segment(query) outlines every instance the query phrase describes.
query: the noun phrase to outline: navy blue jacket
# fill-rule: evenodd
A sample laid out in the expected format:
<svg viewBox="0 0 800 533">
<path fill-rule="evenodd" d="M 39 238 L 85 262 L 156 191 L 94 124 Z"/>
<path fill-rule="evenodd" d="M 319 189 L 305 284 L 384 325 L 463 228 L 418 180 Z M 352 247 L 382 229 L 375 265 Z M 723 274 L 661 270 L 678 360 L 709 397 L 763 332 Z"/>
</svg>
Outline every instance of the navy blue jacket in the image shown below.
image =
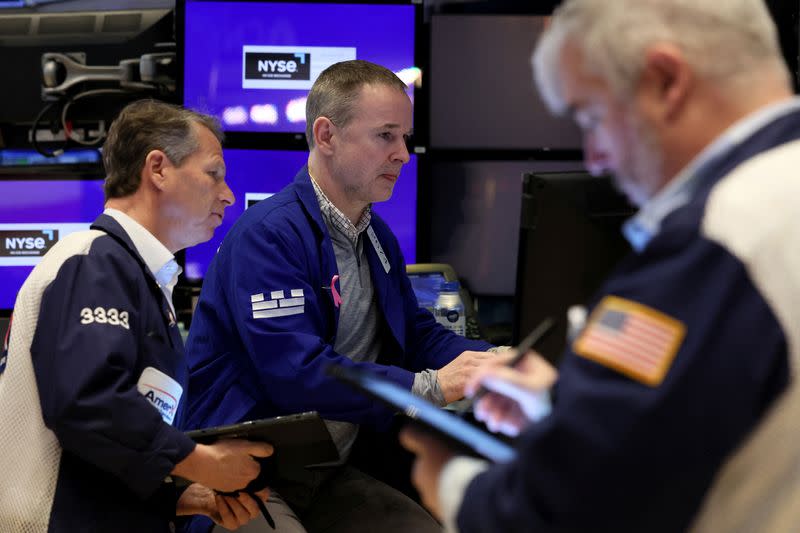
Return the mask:
<svg viewBox="0 0 800 533">
<path fill-rule="evenodd" d="M 710 238 L 703 229 L 711 193 L 742 163 L 774 147 L 800 138 L 800 113 L 794 112 L 759 130 L 730 153 L 706 167 L 691 202 L 667 216 L 658 235 L 642 251 L 627 258 L 604 285 L 591 306 L 609 294 L 640 303 L 686 324 L 686 334 L 661 384 L 648 385 L 606 366 L 567 350 L 555 390 L 552 415 L 527 429 L 516 441 L 519 459 L 505 465 L 495 466 L 474 478 L 468 486 L 456 521 L 461 532 L 562 532 L 611 531 L 618 533 L 683 531 L 688 527 L 721 464 L 753 430 L 790 381 L 787 337 L 771 301 L 747 267 L 749 258 L 724 246 L 725 239 Z M 759 220 L 731 220 L 731 228 L 757 224 Z M 785 222 L 797 219 L 797 211 L 773 215 Z M 763 227 L 764 238 L 781 239 L 771 227 Z M 800 156 L 796 149 L 789 168 L 797 168 Z M 735 200 L 745 205 L 757 199 L 739 196 Z M 798 294 L 782 297 L 798 299 Z"/>
<path fill-rule="evenodd" d="M 382 317 L 383 352 L 376 363 L 356 363 L 333 350 L 339 310 L 334 301 L 330 285 L 338 270 L 332 245 L 308 172 L 304 167 L 292 183 L 277 194 L 249 208 L 229 232 L 209 268 L 191 326 L 187 349 L 190 365 L 188 427 L 212 426 L 250 419 L 314 410 L 326 418 L 385 426 L 391 418 L 388 409 L 324 374 L 328 363 L 366 367 L 410 390 L 415 372 L 430 368 L 439 369 L 465 350 L 485 350 L 491 345 L 457 336 L 439 325 L 428 311 L 419 308 L 407 275 L 398 243 L 388 226 L 373 212 L 371 225 L 390 265 L 387 273 L 370 239 L 365 239 L 365 249 Z"/>
<path fill-rule="evenodd" d="M 182 344 L 166 299 L 123 229 L 110 216 L 100 215 L 90 231 L 68 236 L 47 253 L 19 294 L 9 349 L 9 365 L 3 379 L 16 379 L 16 357 L 24 357 L 28 338 L 41 412 L 31 411 L 30 424 L 42 423 L 54 434 L 61 451 L 49 519 L 50 532 L 168 531 L 170 518 L 174 516 L 176 492 L 165 489 L 163 481 L 177 463 L 188 455 L 196 446 L 181 431 L 165 422 L 157 409 L 136 388 L 145 368 L 159 370 L 186 388 L 187 371 Z M 31 322 L 29 313 L 41 298 L 37 316 Z M 181 415 L 179 407 L 175 422 Z"/>
</svg>

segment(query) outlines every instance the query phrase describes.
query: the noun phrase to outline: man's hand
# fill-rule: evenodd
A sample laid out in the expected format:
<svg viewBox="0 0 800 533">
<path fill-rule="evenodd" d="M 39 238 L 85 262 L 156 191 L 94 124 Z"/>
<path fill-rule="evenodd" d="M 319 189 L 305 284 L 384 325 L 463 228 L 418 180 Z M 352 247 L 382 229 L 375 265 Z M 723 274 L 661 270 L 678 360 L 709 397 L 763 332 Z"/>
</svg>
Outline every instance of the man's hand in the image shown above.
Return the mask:
<svg viewBox="0 0 800 533">
<path fill-rule="evenodd" d="M 419 492 L 422 503 L 438 520 L 442 519 L 438 494 L 439 476 L 444 466 L 456 453 L 438 439 L 415 428 L 408 426 L 402 430 L 399 437 L 401 444 L 407 449 L 417 455 L 412 471 L 412 482 Z"/>
<path fill-rule="evenodd" d="M 467 382 L 478 368 L 485 362 L 499 356 L 497 354 L 488 352 L 464 351 L 449 363 L 437 371 L 437 376 L 439 384 L 447 404 L 465 397 L 465 386 Z"/>
<path fill-rule="evenodd" d="M 260 466 L 253 457 L 267 457 L 273 454 L 273 448 L 270 444 L 240 440 L 221 440 L 210 445 L 198 444 L 193 452 L 173 468 L 172 474 L 200 483 L 207 487 L 226 492 L 232 492 L 243 488 L 260 473 Z"/>
<path fill-rule="evenodd" d="M 476 418 L 485 422 L 490 430 L 516 436 L 524 426 L 539 419 L 549 412 L 549 390 L 558 378 L 558 371 L 537 353 L 531 351 L 513 368 L 505 366 L 517 352 L 509 351 L 486 363 L 474 373 L 466 386 L 466 393 L 472 395 L 482 386 L 490 391 L 477 401 L 474 407 L 474 413 Z"/>
<path fill-rule="evenodd" d="M 217 524 L 229 530 L 235 530 L 261 515 L 257 504 L 251 495 L 240 493 L 237 497 L 229 496 L 222 496 L 202 485 L 195 483 L 188 487 L 178 500 L 176 512 L 177 516 L 196 514 L 208 516 Z M 269 490 L 265 489 L 254 494 L 266 502 L 269 495 Z"/>
</svg>

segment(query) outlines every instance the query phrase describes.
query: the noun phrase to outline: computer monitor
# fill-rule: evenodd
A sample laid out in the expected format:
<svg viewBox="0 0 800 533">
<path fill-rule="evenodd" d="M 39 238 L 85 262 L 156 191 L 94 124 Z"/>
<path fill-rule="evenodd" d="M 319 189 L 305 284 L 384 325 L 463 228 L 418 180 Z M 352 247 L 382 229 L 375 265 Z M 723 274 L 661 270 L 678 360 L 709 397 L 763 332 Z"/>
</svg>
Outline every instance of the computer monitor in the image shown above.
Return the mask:
<svg viewBox="0 0 800 533">
<path fill-rule="evenodd" d="M 291 182 L 296 174 L 307 161 L 308 153 L 303 151 L 285 150 L 253 150 L 227 148 L 223 149 L 226 165 L 226 180 L 236 197 L 236 204 L 226 209 L 223 222 L 209 241 L 187 249 L 185 255 L 185 275 L 188 280 L 199 281 L 204 278 L 209 265 L 227 232 L 245 209 L 257 202 L 279 191 Z M 417 156 L 412 155 L 410 161 L 403 167 L 390 201 L 373 204 L 373 208 L 387 223 L 397 237 L 406 262 L 413 263 L 416 256 Z"/>
<path fill-rule="evenodd" d="M 44 254 L 57 242 L 70 233 L 87 229 L 92 221 L 102 212 L 104 203 L 102 174 L 99 168 L 93 175 L 72 179 L 48 177 L 44 179 L 37 179 L 24 172 L 14 174 L 6 169 L 0 175 L 0 314 L 8 314 L 13 307 L 18 292 L 27 277 Z"/>
<path fill-rule="evenodd" d="M 577 172 L 557 173 L 531 173 L 523 175 L 523 184 L 513 336 L 515 344 L 548 316 L 556 320 L 556 329 L 536 349 L 549 360 L 557 364 L 566 345 L 567 324 L 566 313 L 569 306 L 585 304 L 620 260 L 631 251 L 621 232 L 621 224 L 637 211 L 613 186 L 609 177 L 593 177 L 586 173 Z"/>
<path fill-rule="evenodd" d="M 265 0 L 249 1 L 199 0 L 178 0 L 177 5 L 177 32 L 182 61 L 179 84 L 185 106 L 218 116 L 226 132 L 290 133 L 305 144 L 305 98 L 320 72 L 335 62 L 352 59 L 363 59 L 382 65 L 396 73 L 407 82 L 418 76 L 415 60 L 416 27 L 421 18 L 421 3 L 412 0 L 336 1 L 319 0 L 291 2 Z"/>
<path fill-rule="evenodd" d="M 407 264 L 407 274 L 418 302 L 419 306 L 432 310 L 440 292 L 442 284 L 449 281 L 458 281 L 458 277 L 453 269 L 450 265 L 439 263 L 428 263 L 424 264 Z"/>
</svg>

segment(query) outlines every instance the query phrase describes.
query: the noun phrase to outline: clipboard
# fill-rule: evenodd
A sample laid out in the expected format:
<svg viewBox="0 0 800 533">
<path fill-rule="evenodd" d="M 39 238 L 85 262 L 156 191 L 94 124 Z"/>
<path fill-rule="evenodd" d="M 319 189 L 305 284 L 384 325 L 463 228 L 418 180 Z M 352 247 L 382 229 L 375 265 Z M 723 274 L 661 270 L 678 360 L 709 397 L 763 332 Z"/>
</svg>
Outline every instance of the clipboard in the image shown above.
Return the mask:
<svg viewBox="0 0 800 533">
<path fill-rule="evenodd" d="M 271 443 L 274 448 L 273 458 L 279 462 L 281 467 L 302 467 L 338 461 L 340 457 L 330 434 L 322 419 L 316 411 L 243 422 L 235 424 L 188 431 L 186 435 L 201 444 L 209 444 L 221 439 L 244 439 Z"/>
<path fill-rule="evenodd" d="M 352 386 L 360 391 L 393 407 L 426 430 L 430 430 L 462 451 L 468 454 L 485 458 L 496 463 L 508 462 L 516 457 L 516 450 L 504 441 L 485 431 L 467 422 L 461 418 L 415 395 L 393 382 L 365 370 L 337 365 L 330 365 L 327 371 L 331 376 Z"/>
</svg>

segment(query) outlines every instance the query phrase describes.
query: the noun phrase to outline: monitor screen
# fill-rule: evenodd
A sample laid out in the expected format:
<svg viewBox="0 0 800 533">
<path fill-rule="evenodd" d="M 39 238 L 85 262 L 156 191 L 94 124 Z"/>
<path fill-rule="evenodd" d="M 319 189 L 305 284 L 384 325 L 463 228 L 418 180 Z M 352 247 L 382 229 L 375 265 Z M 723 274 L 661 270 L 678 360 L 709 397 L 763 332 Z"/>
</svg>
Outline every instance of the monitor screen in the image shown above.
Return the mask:
<svg viewBox="0 0 800 533">
<path fill-rule="evenodd" d="M 333 63 L 351 59 L 362 59 L 383 65 L 409 83 L 419 73 L 415 67 L 415 20 L 420 6 L 407 1 L 363 3 L 243 1 L 235 2 L 216 0 L 185 0 L 178 3 L 178 32 L 182 47 L 182 85 L 183 103 L 187 106 L 218 117 L 226 131 L 248 132 L 305 133 L 305 98 L 320 72 Z"/>
<path fill-rule="evenodd" d="M 424 273 L 407 273 L 419 305 L 419 306 L 432 310 L 439 295 L 442 284 L 446 282 L 445 274 L 441 272 L 428 272 Z"/>
<path fill-rule="evenodd" d="M 226 209 L 224 220 L 210 241 L 185 250 L 185 276 L 191 280 L 199 280 L 204 277 L 210 263 L 225 235 L 245 209 L 254 203 L 277 192 L 290 183 L 309 157 L 307 152 L 285 150 L 248 150 L 225 148 L 224 153 L 226 168 L 226 180 L 236 196 L 236 204 Z M 417 157 L 412 155 L 408 164 L 404 165 L 399 179 L 395 185 L 392 198 L 386 202 L 374 204 L 373 208 L 386 222 L 397 237 L 406 262 L 411 263 L 415 262 L 416 252 Z"/>
<path fill-rule="evenodd" d="M 78 179 L 16 179 L 4 175 L 0 180 L 0 310 L 12 309 L 18 291 L 29 274 L 45 253 L 60 239 L 70 233 L 86 229 L 104 209 L 103 179 L 86 180 Z"/>
<path fill-rule="evenodd" d="M 609 177 L 593 177 L 583 172 L 557 172 L 553 173 L 530 173 L 523 176 L 523 192 L 520 227 L 513 341 L 517 343 L 547 317 L 556 320 L 555 331 L 536 349 L 552 362 L 558 362 L 566 344 L 567 323 L 566 312 L 571 305 L 584 305 L 592 296 L 617 263 L 631 251 L 621 232 L 621 225 L 636 212 L 624 196 L 615 190 Z"/>
<path fill-rule="evenodd" d="M 569 117 L 558 117 L 548 111 L 538 93 L 533 80 L 530 58 L 548 17 L 535 15 L 461 14 L 433 13 L 430 18 L 431 33 L 430 56 L 430 146 L 441 149 L 523 149 L 579 150 L 582 146 L 580 131 Z M 532 7 L 542 2 L 528 2 Z"/>
</svg>

